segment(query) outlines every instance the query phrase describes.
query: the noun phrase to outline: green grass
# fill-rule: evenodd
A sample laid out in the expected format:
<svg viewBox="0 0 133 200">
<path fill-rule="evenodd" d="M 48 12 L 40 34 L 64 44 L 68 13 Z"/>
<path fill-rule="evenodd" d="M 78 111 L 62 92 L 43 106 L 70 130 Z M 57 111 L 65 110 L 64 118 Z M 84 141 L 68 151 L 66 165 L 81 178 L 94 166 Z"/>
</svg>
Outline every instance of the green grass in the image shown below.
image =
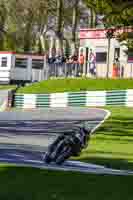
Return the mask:
<svg viewBox="0 0 133 200">
<path fill-rule="evenodd" d="M 49 93 L 60 92 L 77 91 L 96 90 L 120 90 L 133 88 L 133 80 L 128 80 L 130 79 L 124 80 L 120 79 L 116 80 L 95 79 L 84 79 L 81 78 L 77 79 L 63 79 L 51 80 L 43 81 L 39 83 L 35 83 L 29 86 L 23 87 L 21 88 L 16 92 L 21 93 L 36 93 L 34 94 L 41 93 Z"/>
<path fill-rule="evenodd" d="M 17 87 L 14 85 L 0 85 L 0 90 L 15 89 Z"/>
<path fill-rule="evenodd" d="M 110 176 L 100 175 L 95 175 L 65 172 L 55 172 L 51 171 L 34 169 L 28 168 L 7 167 L 0 170 L 0 199 L 3 200 L 89 200 L 87 199 L 95 200 L 99 199 L 100 200 L 132 200 L 133 196 L 132 183 L 133 177 Z"/>
<path fill-rule="evenodd" d="M 111 117 L 96 131 L 96 134 L 92 135 L 92 139 L 90 143 L 87 148 L 83 151 L 79 158 L 80 160 L 99 164 L 102 164 L 108 167 L 110 167 L 122 169 L 132 169 L 133 171 L 133 150 L 132 146 L 133 142 L 133 108 L 126 108 L 118 107 L 110 108 L 112 107 L 108 108 L 112 113 Z"/>
<path fill-rule="evenodd" d="M 32 168 L 16 167 L 0 166 L 0 199 L 5 200 L 89 200 L 87 199 L 96 200 L 133 200 L 133 193 L 132 184 L 133 176 L 123 176 L 101 175 L 85 174 L 66 172 L 58 172 L 54 171 L 42 170 Z M 104 165 L 110 167 L 125 169 L 133 169 L 133 150 L 132 146 L 133 140 L 133 109 L 128 108 L 116 107 L 108 107 L 109 110 L 112 111 L 112 115 L 96 132 L 92 137 L 90 143 L 86 149 L 82 152 L 78 160 L 90 162 Z"/>
</svg>

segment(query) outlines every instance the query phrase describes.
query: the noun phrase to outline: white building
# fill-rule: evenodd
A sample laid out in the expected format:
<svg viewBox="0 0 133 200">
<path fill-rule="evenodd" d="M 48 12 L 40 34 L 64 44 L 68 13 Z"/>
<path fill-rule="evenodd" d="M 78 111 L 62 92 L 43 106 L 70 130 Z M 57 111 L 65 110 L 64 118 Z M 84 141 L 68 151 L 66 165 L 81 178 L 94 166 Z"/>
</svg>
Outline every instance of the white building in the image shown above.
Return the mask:
<svg viewBox="0 0 133 200">
<path fill-rule="evenodd" d="M 44 80 L 44 62 L 45 58 L 44 56 L 29 54 L 18 54 L 13 52 L 9 52 L 3 51 L 4 52 L 0 52 L 0 83 L 21 83 L 39 81 Z"/>
<path fill-rule="evenodd" d="M 94 53 L 96 57 L 96 68 L 97 76 L 102 78 L 106 77 L 107 72 L 108 52 L 108 40 L 106 36 L 106 31 L 108 30 L 102 29 L 81 29 L 80 32 L 80 49 L 83 49 L 85 57 L 86 57 L 86 63 L 84 67 L 84 74 L 86 70 L 85 69 L 86 65 L 88 67 L 87 63 L 89 59 L 88 60 L 90 50 L 92 50 Z M 116 34 L 124 32 L 123 31 L 123 29 L 116 29 L 114 33 L 114 37 L 110 40 L 110 44 L 109 63 L 109 75 L 110 79 L 112 77 L 113 69 L 113 62 L 114 64 L 116 58 L 118 58 L 120 67 L 120 72 L 124 67 L 124 75 L 123 73 L 124 78 L 129 78 L 133 77 L 133 56 L 129 56 L 126 52 L 127 51 L 127 47 L 120 44 L 116 38 Z M 129 29 L 129 28 L 125 31 L 132 32 L 133 30 L 133 29 Z M 88 73 L 88 77 L 92 75 Z"/>
</svg>

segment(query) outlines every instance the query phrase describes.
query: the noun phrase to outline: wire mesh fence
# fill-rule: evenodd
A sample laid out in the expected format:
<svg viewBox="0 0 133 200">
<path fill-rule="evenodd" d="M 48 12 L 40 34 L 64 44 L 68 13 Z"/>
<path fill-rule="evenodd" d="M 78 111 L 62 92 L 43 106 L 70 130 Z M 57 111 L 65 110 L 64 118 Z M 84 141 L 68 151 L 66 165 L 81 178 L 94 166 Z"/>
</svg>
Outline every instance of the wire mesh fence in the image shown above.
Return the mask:
<svg viewBox="0 0 133 200">
<path fill-rule="evenodd" d="M 92 65 L 88 64 L 88 63 L 83 65 L 78 63 L 71 63 L 67 62 L 61 63 L 48 63 L 47 61 L 46 66 L 45 75 L 46 79 L 53 78 L 58 78 L 81 77 L 83 76 L 91 78 L 106 78 L 106 72 L 107 68 L 106 64 L 99 64 Z M 126 64 L 128 65 L 123 66 L 123 65 L 116 69 L 114 69 L 112 65 L 112 67 L 110 67 L 109 74 L 109 78 L 118 78 L 116 79 L 123 78 L 128 78 L 132 79 L 133 77 L 133 64 L 131 63 Z"/>
<path fill-rule="evenodd" d="M 81 75 L 83 73 L 81 73 L 82 71 L 81 66 L 77 63 L 69 63 L 55 64 L 57 63 L 49 64 L 47 62 L 47 68 L 48 78 L 53 77 L 77 77 Z"/>
</svg>

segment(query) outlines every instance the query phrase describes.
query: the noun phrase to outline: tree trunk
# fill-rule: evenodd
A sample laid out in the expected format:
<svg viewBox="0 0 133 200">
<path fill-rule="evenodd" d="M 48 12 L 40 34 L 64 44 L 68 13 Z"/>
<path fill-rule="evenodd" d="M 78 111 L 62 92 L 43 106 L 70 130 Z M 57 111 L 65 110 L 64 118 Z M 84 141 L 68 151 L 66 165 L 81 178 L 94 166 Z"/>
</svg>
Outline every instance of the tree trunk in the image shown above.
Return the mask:
<svg viewBox="0 0 133 200">
<path fill-rule="evenodd" d="M 49 52 L 49 57 L 52 57 L 54 52 L 52 51 L 54 51 L 55 41 L 54 37 L 52 36 L 50 39 Z"/>
<path fill-rule="evenodd" d="M 0 31 L 0 50 L 4 50 L 4 35 L 2 31 Z"/>
<path fill-rule="evenodd" d="M 0 50 L 4 50 L 4 28 L 6 20 L 7 15 L 6 17 L 6 11 L 4 3 L 2 2 L 0 6 L 1 6 L 0 11 Z"/>
<path fill-rule="evenodd" d="M 28 23 L 27 23 L 26 27 L 26 31 L 24 37 L 24 51 L 26 52 L 30 52 L 31 50 L 31 45 L 32 41 L 31 34 L 31 22 L 30 22 Z"/>
<path fill-rule="evenodd" d="M 96 26 L 96 15 L 95 11 L 91 8 L 90 9 L 90 28 L 95 28 Z"/>
<path fill-rule="evenodd" d="M 76 41 L 77 37 L 76 39 L 76 34 L 78 22 L 78 8 L 79 0 L 75 0 L 74 7 L 73 6 L 73 11 L 72 26 L 72 44 L 71 45 L 72 53 L 75 53 L 76 49 Z"/>
<path fill-rule="evenodd" d="M 56 36 L 57 34 L 56 45 L 57 45 L 56 48 L 56 54 L 58 55 L 62 53 L 63 42 L 62 39 L 63 41 L 62 30 L 63 15 L 63 0 L 57 0 L 57 25 Z"/>
<path fill-rule="evenodd" d="M 25 30 L 26 28 L 24 38 L 24 51 L 26 52 L 30 52 L 31 51 L 32 43 L 32 29 L 33 15 L 32 10 L 29 9 L 28 12 L 28 16 L 26 25 Z"/>
</svg>

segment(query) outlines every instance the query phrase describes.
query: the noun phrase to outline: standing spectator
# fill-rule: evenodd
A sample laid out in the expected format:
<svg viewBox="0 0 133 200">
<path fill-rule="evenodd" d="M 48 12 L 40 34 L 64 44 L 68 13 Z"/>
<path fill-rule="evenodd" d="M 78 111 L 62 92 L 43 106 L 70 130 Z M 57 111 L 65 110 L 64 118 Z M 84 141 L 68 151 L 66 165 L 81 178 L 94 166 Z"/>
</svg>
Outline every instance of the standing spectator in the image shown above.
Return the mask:
<svg viewBox="0 0 133 200">
<path fill-rule="evenodd" d="M 92 75 L 96 75 L 96 57 L 94 53 L 93 54 L 92 49 L 90 49 L 89 60 L 89 71 Z"/>
<path fill-rule="evenodd" d="M 62 56 L 62 75 L 65 76 L 66 76 L 66 58 L 63 54 Z"/>
<path fill-rule="evenodd" d="M 70 57 L 66 59 L 66 74 L 67 78 L 69 75 L 71 77 L 72 76 L 72 72 L 73 62 L 71 55 Z"/>
<path fill-rule="evenodd" d="M 62 56 L 61 55 L 57 55 L 55 58 L 55 63 L 54 61 L 55 65 L 55 76 L 57 77 L 61 75 L 62 74 L 61 70 L 62 62 Z"/>
<path fill-rule="evenodd" d="M 120 77 L 121 76 L 120 67 L 120 62 L 118 57 L 116 57 L 115 60 L 115 62 L 117 70 L 117 77 Z"/>
<path fill-rule="evenodd" d="M 55 62 L 56 70 L 56 74 L 55 72 L 56 77 L 60 76 L 65 75 L 65 64 L 66 60 L 65 56 L 60 53 L 60 54 L 55 57 Z"/>
<path fill-rule="evenodd" d="M 71 58 L 73 63 L 73 67 L 72 68 L 73 74 L 74 76 L 78 76 L 78 56 L 76 52 Z"/>
<path fill-rule="evenodd" d="M 81 52 L 79 56 L 79 75 L 82 75 L 83 73 L 83 68 L 85 60 L 85 58 L 83 54 L 83 52 Z"/>
<path fill-rule="evenodd" d="M 121 69 L 121 78 L 125 77 L 124 76 L 124 66 L 122 64 Z"/>
<path fill-rule="evenodd" d="M 50 55 L 48 58 L 49 72 L 49 76 L 54 76 L 55 72 L 55 63 L 54 65 L 55 60 L 55 56 L 53 54 L 50 58 Z"/>
</svg>

